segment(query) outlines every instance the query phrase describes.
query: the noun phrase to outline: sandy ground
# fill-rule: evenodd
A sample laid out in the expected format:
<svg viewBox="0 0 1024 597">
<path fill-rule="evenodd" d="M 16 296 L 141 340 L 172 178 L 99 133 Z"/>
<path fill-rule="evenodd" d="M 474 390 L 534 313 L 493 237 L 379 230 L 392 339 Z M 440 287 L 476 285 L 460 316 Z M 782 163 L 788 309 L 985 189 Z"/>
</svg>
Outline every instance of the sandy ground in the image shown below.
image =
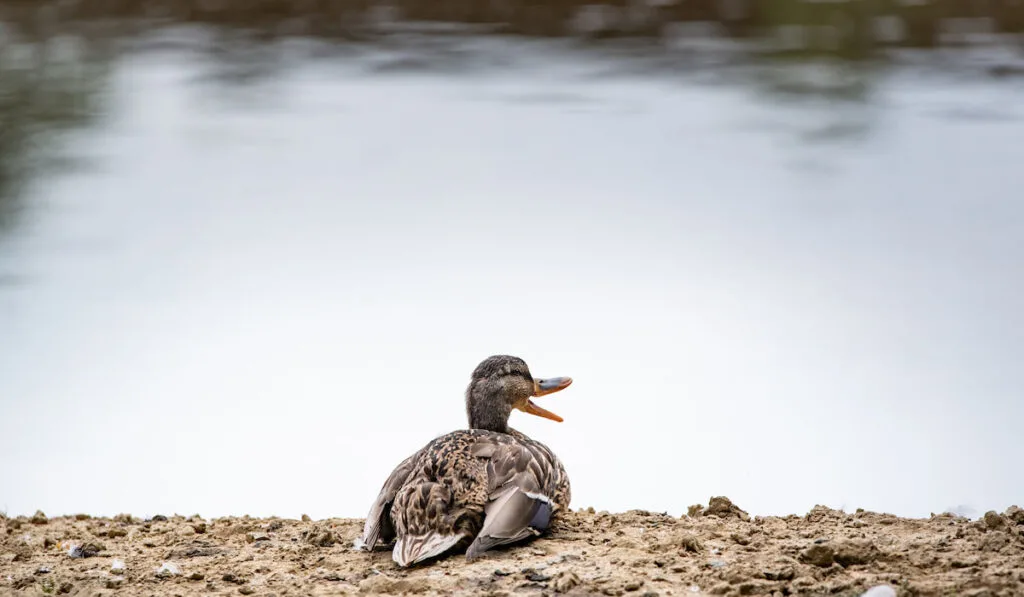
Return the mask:
<svg viewBox="0 0 1024 597">
<path fill-rule="evenodd" d="M 496 552 L 470 564 L 459 554 L 409 570 L 397 569 L 386 550 L 369 554 L 351 548 L 363 522 L 355 519 L 305 520 L 158 516 L 146 521 L 123 514 L 110 519 L 82 515 L 49 519 L 44 516 L 0 518 L 0 595 L 316 595 L 417 593 L 427 595 L 636 595 L 860 595 L 871 587 L 888 584 L 899 595 L 1024 595 L 1024 510 L 1014 507 L 1001 514 L 991 512 L 976 522 L 947 514 L 914 520 L 870 512 L 846 513 L 818 506 L 805 516 L 751 517 L 724 498 L 712 498 L 708 507 L 694 507 L 682 518 L 641 511 L 614 514 L 579 511 L 565 513 L 548 537 Z"/>
</svg>

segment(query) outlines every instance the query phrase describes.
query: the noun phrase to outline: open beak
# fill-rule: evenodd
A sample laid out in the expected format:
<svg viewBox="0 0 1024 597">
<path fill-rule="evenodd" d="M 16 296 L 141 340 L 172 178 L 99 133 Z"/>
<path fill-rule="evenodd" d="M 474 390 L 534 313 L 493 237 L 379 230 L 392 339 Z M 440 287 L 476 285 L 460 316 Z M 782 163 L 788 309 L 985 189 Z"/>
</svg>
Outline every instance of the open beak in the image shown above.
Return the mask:
<svg viewBox="0 0 1024 597">
<path fill-rule="evenodd" d="M 571 385 L 572 379 L 568 377 L 558 377 L 554 378 L 535 380 L 534 385 L 534 396 L 537 397 L 560 391 Z M 524 412 L 559 422 L 564 421 L 561 417 L 549 411 L 538 406 L 531 400 L 527 400 L 526 404 L 522 409 Z"/>
</svg>

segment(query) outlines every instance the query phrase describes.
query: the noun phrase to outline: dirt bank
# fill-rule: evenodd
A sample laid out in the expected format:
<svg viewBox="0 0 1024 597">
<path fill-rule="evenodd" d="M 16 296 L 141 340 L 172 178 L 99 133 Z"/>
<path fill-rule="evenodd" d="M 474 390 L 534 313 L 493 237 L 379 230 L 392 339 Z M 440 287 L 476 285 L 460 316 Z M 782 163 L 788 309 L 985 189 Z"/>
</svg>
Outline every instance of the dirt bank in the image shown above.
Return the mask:
<svg viewBox="0 0 1024 597">
<path fill-rule="evenodd" d="M 368 554 L 350 549 L 363 524 L 357 519 L 305 520 L 160 516 L 144 521 L 124 514 L 111 519 L 84 516 L 0 518 L 0 594 L 135 595 L 314 595 L 419 593 L 427 595 L 586 594 L 615 595 L 857 595 L 874 586 L 888 584 L 900 595 L 1024 595 L 1024 510 L 1014 507 L 1002 514 L 990 513 L 977 522 L 947 514 L 913 520 L 869 512 L 846 513 L 818 506 L 805 516 L 750 517 L 723 498 L 713 498 L 707 508 L 694 508 L 682 518 L 641 511 L 613 514 L 578 511 L 565 514 L 549 537 L 496 553 L 470 564 L 457 555 L 413 570 L 397 570 L 387 551 Z"/>
</svg>

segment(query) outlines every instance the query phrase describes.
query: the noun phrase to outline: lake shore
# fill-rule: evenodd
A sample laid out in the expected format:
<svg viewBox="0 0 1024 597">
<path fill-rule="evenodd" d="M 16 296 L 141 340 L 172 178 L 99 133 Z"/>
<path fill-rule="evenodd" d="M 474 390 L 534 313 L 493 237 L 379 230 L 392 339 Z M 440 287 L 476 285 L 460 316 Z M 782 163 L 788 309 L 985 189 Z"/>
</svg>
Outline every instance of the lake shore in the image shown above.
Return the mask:
<svg viewBox="0 0 1024 597">
<path fill-rule="evenodd" d="M 84 514 L 48 519 L 42 512 L 32 517 L 0 518 L 0 595 L 318 595 L 365 594 L 482 595 L 538 594 L 601 595 L 857 595 L 882 584 L 893 588 L 898 595 L 1024 596 L 1024 510 L 1013 506 L 1001 515 L 992 511 L 976 521 L 946 513 L 919 520 L 863 511 L 848 513 L 819 506 L 803 516 L 752 517 L 725 498 L 712 498 L 707 507 L 695 506 L 683 518 L 641 511 L 613 514 L 586 509 L 564 513 L 548 536 L 493 553 L 469 564 L 459 554 L 409 570 L 398 569 L 387 551 L 367 553 L 351 549 L 362 528 L 362 519 L 300 520 L 240 517 L 210 518 L 175 516 L 92 518 Z"/>
</svg>

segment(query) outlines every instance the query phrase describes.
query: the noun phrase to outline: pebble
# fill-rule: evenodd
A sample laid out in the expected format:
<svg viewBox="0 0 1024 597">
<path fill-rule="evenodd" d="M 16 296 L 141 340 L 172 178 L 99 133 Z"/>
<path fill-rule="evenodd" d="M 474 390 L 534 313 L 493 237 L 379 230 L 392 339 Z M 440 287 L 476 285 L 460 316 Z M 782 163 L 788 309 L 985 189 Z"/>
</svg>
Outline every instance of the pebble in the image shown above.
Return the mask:
<svg viewBox="0 0 1024 597">
<path fill-rule="evenodd" d="M 334 533 L 325 526 L 317 525 L 302 534 L 302 539 L 305 543 L 321 547 L 328 547 L 332 546 L 336 543 L 337 539 Z"/>
<path fill-rule="evenodd" d="M 832 547 L 826 544 L 816 544 L 809 547 L 800 553 L 800 560 L 807 564 L 826 568 L 831 566 L 835 557 L 835 553 Z"/>
<path fill-rule="evenodd" d="M 703 551 L 704 547 L 702 543 L 697 536 L 691 533 L 684 533 L 679 538 L 679 545 L 686 551 L 696 553 Z"/>
<path fill-rule="evenodd" d="M 554 578 L 552 584 L 552 588 L 558 593 L 565 593 L 570 591 L 578 585 L 580 584 L 580 579 L 573 571 L 564 571 L 557 574 Z"/>
<path fill-rule="evenodd" d="M 111 573 L 118 574 L 122 573 L 126 569 L 125 562 L 119 559 L 114 559 L 111 565 L 110 569 Z"/>
<path fill-rule="evenodd" d="M 32 524 L 40 525 L 44 525 L 48 523 L 48 518 L 41 510 L 37 510 L 30 520 Z"/>
<path fill-rule="evenodd" d="M 164 562 L 156 571 L 156 575 L 159 577 L 163 577 L 176 576 L 182 574 L 179 566 L 172 562 Z"/>
<path fill-rule="evenodd" d="M 153 516 L 150 520 L 153 522 L 165 522 L 169 519 L 167 517 L 163 515 L 158 514 Z"/>
<path fill-rule="evenodd" d="M 301 517 L 301 521 L 304 522 L 311 522 L 311 520 L 312 520 L 310 516 L 306 514 L 302 514 Z"/>
<path fill-rule="evenodd" d="M 188 579 L 192 581 L 200 581 L 204 580 L 205 577 L 203 573 L 199 572 L 194 572 L 189 575 Z"/>
<path fill-rule="evenodd" d="M 736 518 L 746 521 L 750 520 L 749 514 L 731 502 L 727 497 L 720 496 L 710 498 L 708 507 L 701 512 L 701 516 L 715 516 L 721 518 Z"/>
<path fill-rule="evenodd" d="M 893 588 L 887 585 L 879 585 L 869 589 L 860 595 L 863 597 L 896 597 L 897 593 Z"/>
<path fill-rule="evenodd" d="M 106 588 L 111 589 L 116 589 L 121 587 L 124 581 L 123 577 L 118 576 L 116 577 L 108 578 L 106 581 Z"/>
<path fill-rule="evenodd" d="M 84 546 L 70 545 L 67 552 L 71 558 L 85 558 L 94 557 L 104 549 L 104 546 L 100 544 L 90 542 L 85 544 Z"/>
</svg>

